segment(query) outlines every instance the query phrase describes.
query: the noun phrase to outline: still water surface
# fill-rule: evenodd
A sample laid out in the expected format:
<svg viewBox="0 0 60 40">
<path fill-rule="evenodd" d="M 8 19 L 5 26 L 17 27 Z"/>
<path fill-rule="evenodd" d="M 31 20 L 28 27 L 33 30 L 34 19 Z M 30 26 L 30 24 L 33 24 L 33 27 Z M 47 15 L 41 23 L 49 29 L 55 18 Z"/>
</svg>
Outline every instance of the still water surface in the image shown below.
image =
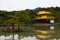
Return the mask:
<svg viewBox="0 0 60 40">
<path fill-rule="evenodd" d="M 54 30 L 34 30 L 34 32 L 24 32 L 20 33 L 22 32 L 18 33 L 7 33 L 1 32 L 0 35 L 0 40 L 60 40 L 60 26 L 57 26 L 57 28 L 56 26 Z"/>
</svg>

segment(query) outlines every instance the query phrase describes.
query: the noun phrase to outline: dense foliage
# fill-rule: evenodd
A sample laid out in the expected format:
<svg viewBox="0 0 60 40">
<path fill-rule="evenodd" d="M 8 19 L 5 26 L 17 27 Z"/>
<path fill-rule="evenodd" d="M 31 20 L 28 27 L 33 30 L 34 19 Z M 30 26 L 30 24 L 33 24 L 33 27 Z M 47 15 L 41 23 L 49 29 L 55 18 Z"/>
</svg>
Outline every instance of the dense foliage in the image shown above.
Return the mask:
<svg viewBox="0 0 60 40">
<path fill-rule="evenodd" d="M 38 8 L 31 10 L 33 9 L 29 9 L 18 11 L 9 11 L 11 12 L 0 10 L 0 22 L 1 24 L 5 23 L 16 24 L 32 24 L 33 23 L 33 19 L 36 14 L 37 11 L 43 9 L 39 7 Z M 47 9 L 50 9 L 53 15 L 56 17 L 56 21 L 59 22 L 60 22 L 60 7 L 49 7 L 51 8 L 48 7 Z"/>
</svg>

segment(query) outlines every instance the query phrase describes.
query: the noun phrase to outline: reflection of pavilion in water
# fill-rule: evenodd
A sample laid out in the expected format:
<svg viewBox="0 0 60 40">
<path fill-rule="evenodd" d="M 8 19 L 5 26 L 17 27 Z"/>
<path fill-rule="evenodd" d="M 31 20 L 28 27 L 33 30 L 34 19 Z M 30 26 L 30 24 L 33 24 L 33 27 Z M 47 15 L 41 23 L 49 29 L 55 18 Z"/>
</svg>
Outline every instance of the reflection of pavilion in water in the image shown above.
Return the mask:
<svg viewBox="0 0 60 40">
<path fill-rule="evenodd" d="M 56 31 L 52 30 L 35 30 L 36 33 L 36 37 L 41 40 L 45 40 L 46 38 L 46 40 L 54 38 L 54 32 Z"/>
<path fill-rule="evenodd" d="M 55 18 L 50 11 L 51 10 L 45 9 L 41 9 L 43 10 L 40 10 L 37 14 L 34 19 L 34 26 L 35 30 L 34 30 L 36 33 L 38 38 L 42 39 L 46 40 L 44 39 L 48 39 L 52 37 L 53 37 L 54 31 L 54 24 Z"/>
</svg>

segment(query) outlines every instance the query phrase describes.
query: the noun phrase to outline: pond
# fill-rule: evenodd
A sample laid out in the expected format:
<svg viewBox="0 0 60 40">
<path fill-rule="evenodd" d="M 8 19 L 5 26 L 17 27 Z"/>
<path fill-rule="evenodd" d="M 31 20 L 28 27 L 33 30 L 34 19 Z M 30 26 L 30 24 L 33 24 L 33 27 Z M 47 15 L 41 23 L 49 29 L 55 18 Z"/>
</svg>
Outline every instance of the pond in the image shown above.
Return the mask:
<svg viewBox="0 0 60 40">
<path fill-rule="evenodd" d="M 30 28 L 29 30 L 25 32 L 26 31 L 22 32 L 16 33 L 12 33 L 4 32 L 0 31 L 0 40 L 60 40 L 60 26 L 55 26 L 55 28 L 51 30 L 47 29 L 48 30 L 39 30 L 35 29 L 30 31 Z M 26 30 L 29 28 L 27 26 L 27 29 Z M 33 29 L 33 28 L 32 27 L 32 29 Z"/>
</svg>

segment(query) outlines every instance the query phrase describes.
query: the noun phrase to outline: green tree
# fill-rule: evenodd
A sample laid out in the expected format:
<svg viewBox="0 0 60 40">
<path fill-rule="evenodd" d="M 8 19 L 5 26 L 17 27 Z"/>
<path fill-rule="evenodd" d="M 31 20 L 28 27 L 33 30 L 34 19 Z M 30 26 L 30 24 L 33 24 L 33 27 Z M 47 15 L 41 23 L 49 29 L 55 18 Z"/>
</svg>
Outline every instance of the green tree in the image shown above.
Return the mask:
<svg viewBox="0 0 60 40">
<path fill-rule="evenodd" d="M 15 13 L 15 17 L 16 16 L 18 21 L 18 25 L 23 24 L 21 25 L 26 24 L 27 24 L 31 22 L 31 19 L 29 15 L 29 12 L 25 11 L 26 10 L 22 10 L 20 11 Z"/>
</svg>

